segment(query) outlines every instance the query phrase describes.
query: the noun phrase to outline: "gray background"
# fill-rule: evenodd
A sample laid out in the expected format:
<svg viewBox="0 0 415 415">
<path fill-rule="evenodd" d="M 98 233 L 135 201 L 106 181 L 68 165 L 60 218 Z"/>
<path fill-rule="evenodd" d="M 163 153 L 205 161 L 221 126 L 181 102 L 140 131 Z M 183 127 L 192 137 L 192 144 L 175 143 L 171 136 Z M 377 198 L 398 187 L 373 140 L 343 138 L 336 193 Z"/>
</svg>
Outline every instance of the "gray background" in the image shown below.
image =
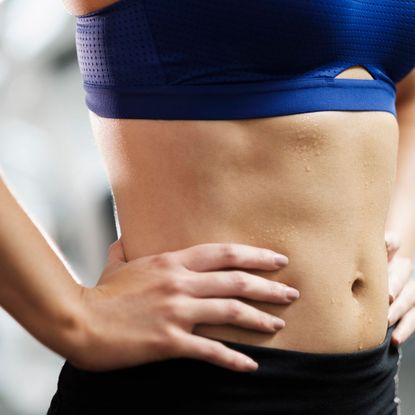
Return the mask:
<svg viewBox="0 0 415 415">
<path fill-rule="evenodd" d="M 74 19 L 65 13 L 59 0 L 0 0 L 0 164 L 21 204 L 52 238 L 77 276 L 87 285 L 93 285 L 100 274 L 104 263 L 107 246 L 116 238 L 109 188 L 101 158 L 94 144 L 89 125 L 74 47 Z M 4 312 L 0 310 L 0 415 L 40 415 L 45 413 L 56 387 L 56 382 L 63 360 L 34 339 Z M 399 390 L 402 403 L 402 415 L 415 415 L 415 341 L 412 337 L 404 346 L 400 373 Z"/>
</svg>

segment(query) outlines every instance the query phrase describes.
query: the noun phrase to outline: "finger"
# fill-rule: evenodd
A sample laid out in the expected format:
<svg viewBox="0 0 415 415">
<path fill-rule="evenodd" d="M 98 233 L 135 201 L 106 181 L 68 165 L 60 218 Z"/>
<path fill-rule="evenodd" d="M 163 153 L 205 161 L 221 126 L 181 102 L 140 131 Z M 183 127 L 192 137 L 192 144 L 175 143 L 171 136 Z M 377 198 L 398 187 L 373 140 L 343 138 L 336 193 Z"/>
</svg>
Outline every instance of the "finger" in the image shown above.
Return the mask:
<svg viewBox="0 0 415 415">
<path fill-rule="evenodd" d="M 388 267 L 389 292 L 392 296 L 395 299 L 403 288 L 405 284 L 411 276 L 413 266 L 411 258 L 403 257 L 395 257 Z"/>
<path fill-rule="evenodd" d="M 187 268 L 194 271 L 206 271 L 227 268 L 227 267 L 238 268 L 249 268 L 269 270 L 274 270 L 287 264 L 288 258 L 269 249 L 247 245 L 234 243 L 207 243 L 196 245 L 176 252 L 180 257 L 181 263 Z"/>
<path fill-rule="evenodd" d="M 280 303 L 288 303 L 299 297 L 300 293 L 295 289 L 283 283 L 269 280 L 263 277 L 237 270 L 239 271 L 220 271 L 200 273 L 193 273 L 186 286 L 187 293 L 195 297 L 203 298 L 204 297 L 241 297 L 253 300 Z"/>
<path fill-rule="evenodd" d="M 388 257 L 388 261 L 392 261 L 391 260 L 396 252 L 399 248 L 400 246 L 400 242 L 398 237 L 395 233 L 391 232 L 385 232 L 385 241 Z"/>
<path fill-rule="evenodd" d="M 414 307 L 404 315 L 392 333 L 392 341 L 397 345 L 404 343 L 415 331 L 415 307 Z"/>
<path fill-rule="evenodd" d="M 249 357 L 241 353 L 227 347 L 219 341 L 187 333 L 181 337 L 182 340 L 181 354 L 186 357 L 203 360 L 216 365 L 229 369 L 237 371 L 251 371 L 256 370 L 259 365 Z"/>
<path fill-rule="evenodd" d="M 187 309 L 187 319 L 193 324 L 207 323 L 208 324 L 231 324 L 245 328 L 264 332 L 273 333 L 285 326 L 284 320 L 235 299 L 214 299 L 190 299 Z"/>
<path fill-rule="evenodd" d="M 398 296 L 395 300 L 390 306 L 388 316 L 389 325 L 392 325 L 408 312 L 408 310 L 415 306 L 415 280 L 411 279 L 404 287 Z"/>
</svg>

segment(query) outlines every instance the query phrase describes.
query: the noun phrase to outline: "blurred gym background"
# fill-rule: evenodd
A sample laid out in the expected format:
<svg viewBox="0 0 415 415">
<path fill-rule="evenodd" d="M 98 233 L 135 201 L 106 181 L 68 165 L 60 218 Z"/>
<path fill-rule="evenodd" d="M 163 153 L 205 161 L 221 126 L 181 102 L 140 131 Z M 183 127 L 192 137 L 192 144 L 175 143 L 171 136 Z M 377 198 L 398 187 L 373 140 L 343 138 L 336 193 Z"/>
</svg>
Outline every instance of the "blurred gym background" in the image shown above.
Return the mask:
<svg viewBox="0 0 415 415">
<path fill-rule="evenodd" d="M 0 0 L 0 165 L 13 192 L 23 206 L 56 243 L 74 272 L 85 285 L 94 285 L 100 274 L 106 258 L 106 250 L 109 244 L 117 238 L 117 224 L 115 223 L 110 189 L 102 162 L 91 133 L 76 57 L 74 41 L 75 20 L 67 14 L 59 0 Z M 63 359 L 44 347 L 0 309 L 0 415 L 45 415 L 53 394 Z M 399 393 L 402 403 L 402 415 L 415 415 L 415 335 L 404 345 L 399 380 Z"/>
<path fill-rule="evenodd" d="M 101 273 L 106 257 L 106 249 L 117 237 L 109 185 L 106 178 L 102 161 L 93 140 L 85 105 L 74 45 L 74 18 L 66 13 L 59 0 L 0 0 L 0 165 L 13 192 L 23 206 L 56 243 L 74 272 L 85 285 L 94 285 Z M 40 344 L 0 309 L 0 415 L 45 415 L 56 386 L 58 374 L 64 360 Z"/>
</svg>

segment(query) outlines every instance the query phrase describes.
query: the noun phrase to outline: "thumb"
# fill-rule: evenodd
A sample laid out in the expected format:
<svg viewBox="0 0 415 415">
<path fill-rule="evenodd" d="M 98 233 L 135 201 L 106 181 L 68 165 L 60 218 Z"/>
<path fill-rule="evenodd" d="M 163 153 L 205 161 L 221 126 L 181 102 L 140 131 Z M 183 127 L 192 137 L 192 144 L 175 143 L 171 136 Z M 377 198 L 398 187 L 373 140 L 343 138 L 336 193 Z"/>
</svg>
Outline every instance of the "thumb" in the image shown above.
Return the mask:
<svg viewBox="0 0 415 415">
<path fill-rule="evenodd" d="M 124 253 L 121 237 L 109 245 L 107 252 L 107 260 L 102 273 L 96 284 L 98 286 L 106 283 L 111 280 L 113 271 L 115 271 L 117 268 L 126 263 L 126 259 Z"/>
<path fill-rule="evenodd" d="M 120 236 L 120 238 L 111 244 L 108 249 L 107 254 L 107 262 L 106 266 L 109 267 L 120 264 L 120 262 L 123 263 L 127 262 L 125 257 L 124 252 L 122 241 Z"/>
</svg>

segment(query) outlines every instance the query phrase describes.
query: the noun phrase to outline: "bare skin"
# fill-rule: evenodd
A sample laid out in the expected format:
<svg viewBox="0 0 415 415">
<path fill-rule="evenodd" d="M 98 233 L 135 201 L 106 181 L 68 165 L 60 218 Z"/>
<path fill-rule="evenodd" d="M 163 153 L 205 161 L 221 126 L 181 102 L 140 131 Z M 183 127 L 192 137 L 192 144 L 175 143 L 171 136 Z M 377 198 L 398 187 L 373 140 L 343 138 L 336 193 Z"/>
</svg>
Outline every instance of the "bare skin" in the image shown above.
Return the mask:
<svg viewBox="0 0 415 415">
<path fill-rule="evenodd" d="M 117 2 L 113 0 L 86 0 L 88 1 L 82 0 L 61 0 L 64 6 L 71 14 L 76 15 L 80 15 L 89 13 Z"/>
<path fill-rule="evenodd" d="M 398 241 L 396 252 L 389 266 L 389 288 L 391 296 L 394 300 L 389 311 L 390 324 L 398 323 L 392 334 L 392 341 L 397 344 L 401 344 L 407 341 L 415 332 L 415 281 L 413 269 L 415 254 L 415 194 L 414 190 L 415 176 L 415 119 L 413 115 L 415 110 L 415 69 L 397 84 L 397 98 L 398 122 L 400 126 L 397 177 L 386 224 L 387 233 L 393 235 L 396 244 Z"/>
<path fill-rule="evenodd" d="M 120 238 L 110 245 L 106 266 L 96 286 L 89 289 L 77 283 L 60 252 L 40 226 L 30 218 L 1 177 L 0 179 L 0 305 L 42 343 L 63 356 L 80 368 L 98 371 L 130 366 L 175 357 L 193 357 L 237 371 L 256 370 L 257 364 L 243 354 L 230 349 L 220 342 L 193 334 L 193 326 L 198 323 L 239 325 L 253 330 L 273 332 L 285 324 L 282 320 L 238 300 L 242 298 L 286 304 L 294 300 L 289 294 L 293 289 L 250 273 L 242 269 L 278 270 L 287 263 L 287 258 L 267 249 L 245 245 L 221 243 L 202 244 L 177 251 L 147 256 L 126 262 Z M 224 267 L 237 269 L 223 271 Z"/>
<path fill-rule="evenodd" d="M 109 120 L 90 114 L 96 140 L 107 164 L 128 259 L 206 240 L 242 242 L 270 248 L 290 256 L 290 266 L 277 274 L 256 270 L 257 274 L 273 280 L 285 282 L 303 291 L 301 300 L 287 306 L 274 306 L 261 302 L 245 301 L 284 319 L 287 326 L 275 335 L 264 335 L 226 325 L 219 327 L 197 326 L 194 332 L 202 335 L 260 345 L 309 351 L 351 351 L 369 348 L 383 341 L 388 322 L 387 316 L 389 305 L 389 324 L 401 319 L 393 334 L 394 343 L 404 342 L 415 330 L 414 293 L 409 264 L 415 253 L 415 216 L 408 212 L 413 205 L 411 147 L 399 153 L 407 154 L 406 163 L 400 160 L 399 181 L 386 227 L 401 240 L 399 249 L 390 243 L 384 244 L 385 221 L 397 172 L 396 163 L 401 123 L 405 127 L 402 139 L 406 145 L 410 141 L 407 134 L 415 125 L 406 118 L 398 123 L 391 113 L 367 111 L 341 112 L 320 111 L 315 113 L 232 121 Z M 404 113 L 415 101 L 415 72 L 397 85 L 397 108 Z M 112 4 L 115 0 L 64 0 L 67 10 L 74 15 L 81 15 Z M 364 67 L 354 66 L 336 76 L 341 78 L 372 79 Z"/>
<path fill-rule="evenodd" d="M 234 242 L 269 248 L 288 256 L 291 263 L 278 272 L 258 270 L 254 273 L 299 289 L 302 297 L 289 305 L 277 305 L 247 300 L 246 302 L 283 319 L 287 325 L 276 333 L 260 333 L 228 325 L 214 326 L 199 324 L 193 332 L 209 337 L 271 347 L 314 352 L 350 352 L 374 347 L 383 341 L 388 324 L 387 317 L 389 304 L 384 226 L 396 171 L 396 161 L 399 131 L 398 123 L 392 114 L 380 111 L 323 111 L 311 113 L 265 118 L 223 121 L 199 120 L 131 120 L 105 119 L 91 113 L 91 121 L 97 144 L 105 161 L 115 200 L 127 260 L 207 242 Z M 362 67 L 352 67 L 337 77 L 371 79 L 371 75 Z"/>
<path fill-rule="evenodd" d="M 135 225 L 139 232 L 146 217 L 166 225 L 167 233 L 174 233 L 174 214 L 181 218 L 186 231 L 178 232 L 178 244 L 164 241 L 164 246 L 183 244 L 186 248 L 159 252 L 163 242 L 156 233 L 146 246 L 130 233 L 130 242 L 123 249 L 121 239 L 110 246 L 106 267 L 96 287 L 86 289 L 75 283 L 64 263 L 16 201 L 0 176 L 0 193 L 4 220 L 1 227 L 1 287 L 0 304 L 42 342 L 68 358 L 80 368 L 102 370 L 181 356 L 194 357 L 235 370 L 255 370 L 256 363 L 207 336 L 278 347 L 305 350 L 300 332 L 294 342 L 292 336 L 299 324 L 284 337 L 273 333 L 285 327 L 284 320 L 268 315 L 280 313 L 286 320 L 302 314 L 300 324 L 308 321 L 318 335 L 326 336 L 327 332 L 318 322 L 334 319 L 330 312 L 354 311 L 369 325 L 369 341 L 375 332 L 371 315 L 383 317 L 381 307 L 384 297 L 383 259 L 376 243 L 378 239 L 377 225 L 389 196 L 394 169 L 394 153 L 374 152 L 375 124 L 363 111 L 345 121 L 341 112 L 295 116 L 237 122 L 220 122 L 229 135 L 222 147 L 226 152 L 214 158 L 205 144 L 220 148 L 215 136 L 219 126 L 212 122 L 175 122 L 167 128 L 165 122 L 152 126 L 157 137 L 149 143 L 148 120 L 136 120 L 138 124 L 129 124 L 124 120 L 102 120 L 91 114 L 98 144 L 105 136 L 102 130 L 107 122 L 117 140 L 114 153 L 101 144 L 111 178 L 118 179 L 117 193 L 122 194 L 124 184 L 134 191 L 134 178 L 138 167 L 113 171 L 121 159 L 149 162 L 158 160 L 157 147 L 163 133 L 174 142 L 201 134 L 206 137 L 204 145 L 188 146 L 188 157 L 178 149 L 166 155 L 167 166 L 157 180 L 164 186 L 167 211 L 157 204 L 154 216 L 149 208 L 141 208 L 144 215 Z M 415 100 L 415 71 L 398 88 L 400 139 L 400 172 L 387 227 L 391 232 L 386 241 L 389 276 L 390 324 L 401 319 L 393 334 L 394 343 L 403 343 L 415 330 L 415 280 L 410 278 L 415 250 L 415 201 L 413 194 L 415 147 L 412 137 L 415 126 L 412 117 Z M 299 256 L 296 276 L 279 271 L 286 262 L 274 264 L 273 250 L 235 243 L 248 238 L 266 246 L 271 245 Z M 296 310 L 281 283 L 284 279 L 315 293 L 314 303 L 310 293 Z M 395 142 L 397 121 L 387 113 L 378 121 L 380 145 L 385 146 L 385 131 Z M 139 180 L 139 188 L 154 198 L 160 190 L 151 185 L 150 170 Z M 340 77 L 371 79 L 365 69 L 356 67 L 344 72 Z M 252 197 L 237 193 L 233 195 L 241 211 L 225 198 L 225 189 L 250 190 Z M 205 227 L 205 236 L 233 242 L 188 244 L 191 240 L 201 239 L 199 232 Z M 207 220 L 199 213 L 187 216 L 186 191 L 192 191 L 188 206 L 206 210 Z M 312 173 L 311 166 L 317 169 L 308 188 L 306 176 L 293 177 L 293 171 Z M 141 156 L 137 156 L 137 133 L 147 134 Z M 339 157 L 341 170 L 336 171 L 331 155 L 342 146 L 344 151 Z M 277 159 L 268 136 L 276 136 L 281 147 Z M 248 218 L 249 209 L 255 209 L 260 215 L 244 226 L 243 215 Z M 363 139 L 359 147 L 346 139 L 355 138 L 360 127 Z M 331 280 L 322 278 L 332 269 L 337 258 L 339 266 Z M 325 350 L 343 350 L 330 337 Z M 124 206 L 123 227 L 134 218 Z M 300 237 L 299 230 L 315 244 L 307 248 Z M 349 283 L 355 301 L 351 307 L 345 286 Z M 185 177 L 185 187 L 177 180 L 185 173 L 193 173 L 195 180 Z M 317 201 L 321 186 L 325 186 L 330 194 Z M 217 214 L 223 226 L 222 233 L 212 218 L 212 212 Z M 113 1 L 91 1 L 89 5 L 104 7 Z M 166 184 L 182 192 L 178 202 Z M 374 276 L 376 255 L 380 258 L 378 280 Z M 345 245 L 341 257 L 339 240 L 351 243 L 355 248 Z M 355 322 L 340 315 L 336 324 Z M 287 183 L 271 170 L 287 173 Z M 223 177 L 208 170 L 209 160 Z M 388 169 L 376 181 L 384 160 Z M 344 277 L 352 265 L 355 272 L 347 281 Z M 346 160 L 351 161 L 354 171 L 344 169 Z M 338 139 L 332 131 L 342 131 L 346 138 Z M 206 205 L 200 187 L 204 184 L 207 191 Z M 316 272 L 319 258 L 323 263 L 321 275 Z M 301 261 L 310 268 L 307 274 L 300 269 Z M 265 203 L 261 211 L 255 202 L 255 197 Z M 335 200 L 342 202 L 335 213 L 332 205 Z M 330 335 L 336 336 L 336 327 L 328 325 Z M 345 181 L 339 172 L 346 172 L 352 183 Z M 349 129 L 334 124 L 350 121 Z M 82 0 L 65 3 L 82 7 Z M 251 147 L 258 139 L 262 150 Z M 314 162 L 318 155 L 323 161 L 319 166 Z M 239 173 L 243 185 L 233 180 Z M 142 255 L 146 248 L 157 253 Z M 268 182 L 273 173 L 275 188 Z M 265 227 L 270 218 L 275 227 Z M 334 229 L 340 229 L 339 238 L 335 238 Z M 320 248 L 326 248 L 327 263 Z M 329 295 L 331 307 L 324 308 Z M 197 168 L 196 155 L 203 162 Z M 315 227 L 319 236 L 309 234 Z M 352 192 L 350 184 L 356 185 L 357 192 Z M 254 335 L 253 330 L 269 333 Z M 272 156 L 263 152 L 269 147 Z M 82 14 L 94 10 L 77 10 Z M 255 269 L 254 274 L 242 270 Z M 358 349 L 363 348 L 360 336 Z M 381 180 L 386 184 L 381 192 Z M 230 154 L 232 144 L 236 151 Z M 138 207 L 137 199 L 131 204 Z"/>
</svg>

